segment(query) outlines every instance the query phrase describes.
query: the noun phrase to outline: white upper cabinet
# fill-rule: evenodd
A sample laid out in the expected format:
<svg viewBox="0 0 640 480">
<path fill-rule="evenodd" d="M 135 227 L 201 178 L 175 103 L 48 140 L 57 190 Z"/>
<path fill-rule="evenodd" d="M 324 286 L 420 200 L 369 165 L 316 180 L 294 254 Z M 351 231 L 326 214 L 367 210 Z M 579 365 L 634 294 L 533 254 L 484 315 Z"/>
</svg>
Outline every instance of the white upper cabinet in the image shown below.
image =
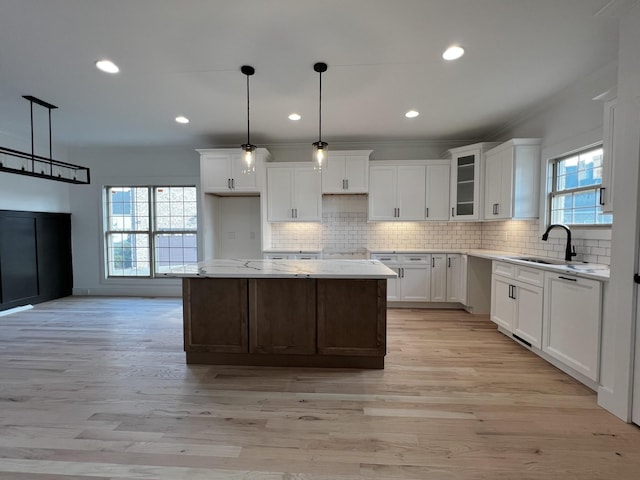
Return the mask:
<svg viewBox="0 0 640 480">
<path fill-rule="evenodd" d="M 267 218 L 269 222 L 318 222 L 322 220 L 321 207 L 322 202 L 321 191 L 321 174 L 308 163 L 302 164 L 296 164 L 292 162 L 277 164 L 272 162 L 267 168 Z"/>
<path fill-rule="evenodd" d="M 201 185 L 203 192 L 222 195 L 245 194 L 259 194 L 262 189 L 264 163 L 269 155 L 268 150 L 260 148 L 254 153 L 255 165 L 255 170 L 251 172 L 246 172 L 244 159 L 240 149 L 205 149 L 197 150 L 200 154 L 200 167 Z"/>
<path fill-rule="evenodd" d="M 540 149 L 541 139 L 513 139 L 485 152 L 484 158 L 485 168 L 484 182 L 484 220 L 525 219 L 538 217 L 539 202 L 538 204 L 540 185 L 539 181 L 540 163 Z"/>
<path fill-rule="evenodd" d="M 329 152 L 328 158 L 322 170 L 322 194 L 357 194 L 368 193 L 369 171 L 369 157 L 372 151 L 368 150 L 361 151 Z"/>
<path fill-rule="evenodd" d="M 425 181 L 425 169 L 423 165 L 402 166 L 388 165 L 376 165 L 370 167 L 369 204 L 369 220 L 401 221 L 424 220 Z"/>
<path fill-rule="evenodd" d="M 369 175 L 369 221 L 405 221 L 448 220 L 448 179 L 449 161 L 434 160 L 433 161 L 379 162 L 372 162 Z"/>
<path fill-rule="evenodd" d="M 425 212 L 426 220 L 441 221 L 449 220 L 449 199 L 450 177 L 450 166 L 448 161 L 440 164 L 431 164 L 426 166 L 426 208 Z"/>
<path fill-rule="evenodd" d="M 483 161 L 484 151 L 497 145 L 496 143 L 479 143 L 449 150 L 451 157 L 451 205 L 450 220 L 457 221 L 477 221 L 482 219 L 483 187 Z"/>
<path fill-rule="evenodd" d="M 604 107 L 603 155 L 603 162 L 602 183 L 599 200 L 603 213 L 613 213 L 613 185 L 614 175 L 615 153 L 614 131 L 617 100 L 618 99 L 614 98 L 605 102 Z"/>
</svg>

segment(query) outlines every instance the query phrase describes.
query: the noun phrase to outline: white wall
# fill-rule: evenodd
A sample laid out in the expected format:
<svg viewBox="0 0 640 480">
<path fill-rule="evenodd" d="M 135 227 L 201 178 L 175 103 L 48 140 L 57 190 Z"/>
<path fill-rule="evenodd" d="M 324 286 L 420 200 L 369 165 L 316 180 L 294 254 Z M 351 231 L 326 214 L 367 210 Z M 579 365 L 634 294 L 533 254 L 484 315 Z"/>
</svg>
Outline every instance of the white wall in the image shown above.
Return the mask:
<svg viewBox="0 0 640 480">
<path fill-rule="evenodd" d="M 174 279 L 104 279 L 103 217 L 102 194 L 104 186 L 125 185 L 199 185 L 199 155 L 193 149 L 152 147 L 126 148 L 105 147 L 73 149 L 69 152 L 70 162 L 80 164 L 91 168 L 91 185 L 71 189 L 70 200 L 72 216 L 72 242 L 74 273 L 74 294 L 105 295 L 119 295 L 176 296 L 181 294 L 179 281 Z"/>
<path fill-rule="evenodd" d="M 70 206 L 69 193 L 71 188 L 81 188 L 81 186 L 72 185 L 67 183 L 4 172 L 0 172 L 0 209 L 7 210 L 32 211 L 64 213 L 70 213 Z M 0 132 L 0 146 L 29 153 L 31 150 L 30 139 L 23 139 L 7 135 Z M 66 151 L 58 147 L 54 147 L 53 155 L 56 160 L 67 161 Z M 34 153 L 48 156 L 48 142 L 46 154 L 39 150 Z"/>
</svg>

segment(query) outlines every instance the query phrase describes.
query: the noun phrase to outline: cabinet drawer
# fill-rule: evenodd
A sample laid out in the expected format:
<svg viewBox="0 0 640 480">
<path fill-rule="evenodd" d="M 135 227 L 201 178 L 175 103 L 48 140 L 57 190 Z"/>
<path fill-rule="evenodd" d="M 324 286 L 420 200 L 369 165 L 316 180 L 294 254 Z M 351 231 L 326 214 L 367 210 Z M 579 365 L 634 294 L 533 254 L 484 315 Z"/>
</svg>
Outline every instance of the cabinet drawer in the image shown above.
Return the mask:
<svg viewBox="0 0 640 480">
<path fill-rule="evenodd" d="M 496 261 L 492 261 L 492 272 L 495 274 L 500 275 L 505 277 L 514 278 L 515 274 L 515 266 L 509 263 Z"/>
<path fill-rule="evenodd" d="M 403 255 L 400 255 L 398 258 L 399 261 L 404 264 L 429 264 L 430 262 L 431 256 L 422 254 L 414 255 L 407 254 Z"/>
<path fill-rule="evenodd" d="M 384 263 L 397 263 L 398 261 L 398 255 L 392 254 L 371 254 L 370 257 L 371 259 L 378 260 Z"/>
<path fill-rule="evenodd" d="M 540 269 L 517 266 L 515 266 L 515 279 L 519 280 L 526 283 L 536 286 L 543 286 L 544 282 L 544 271 Z"/>
</svg>

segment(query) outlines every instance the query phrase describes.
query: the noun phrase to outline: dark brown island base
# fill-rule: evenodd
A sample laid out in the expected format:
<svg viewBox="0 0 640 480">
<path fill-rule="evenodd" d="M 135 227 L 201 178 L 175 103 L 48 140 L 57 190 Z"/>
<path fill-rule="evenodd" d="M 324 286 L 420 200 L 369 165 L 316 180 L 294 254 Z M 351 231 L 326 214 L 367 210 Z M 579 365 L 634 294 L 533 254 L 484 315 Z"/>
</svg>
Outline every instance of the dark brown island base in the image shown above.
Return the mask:
<svg viewBox="0 0 640 480">
<path fill-rule="evenodd" d="M 218 260 L 203 263 L 180 270 L 172 270 L 170 276 L 183 276 L 184 344 L 187 363 L 194 364 L 366 368 L 383 368 L 386 351 L 386 279 L 396 276 L 394 272 L 375 260 Z"/>
</svg>

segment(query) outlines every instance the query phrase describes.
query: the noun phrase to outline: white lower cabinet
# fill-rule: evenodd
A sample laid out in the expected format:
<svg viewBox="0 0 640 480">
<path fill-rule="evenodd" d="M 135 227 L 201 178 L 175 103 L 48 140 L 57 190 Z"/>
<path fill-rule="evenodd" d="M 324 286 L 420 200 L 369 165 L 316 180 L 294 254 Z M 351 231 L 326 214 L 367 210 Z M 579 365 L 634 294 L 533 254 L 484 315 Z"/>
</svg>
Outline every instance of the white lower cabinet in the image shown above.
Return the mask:
<svg viewBox="0 0 640 480">
<path fill-rule="evenodd" d="M 438 253 L 430 254 L 379 254 L 373 253 L 370 258 L 379 260 L 399 275 L 397 278 L 387 280 L 387 300 L 395 302 L 445 302 L 466 303 L 466 255 Z"/>
<path fill-rule="evenodd" d="M 447 254 L 431 254 L 431 276 L 430 281 L 431 301 L 436 302 L 447 302 Z"/>
<path fill-rule="evenodd" d="M 466 304 L 467 288 L 467 256 L 462 254 L 447 254 L 446 293 L 447 291 L 446 301 Z"/>
<path fill-rule="evenodd" d="M 597 381 L 599 376 L 600 336 L 601 326 L 601 282 L 595 280 L 582 278 L 571 275 L 545 272 L 545 293 L 543 323 L 543 351 L 593 381 Z"/>
<path fill-rule="evenodd" d="M 597 382 L 599 378 L 601 327 L 602 285 L 600 281 L 536 268 L 531 268 L 500 261 L 493 261 L 492 268 L 491 301 L 491 318 L 503 331 L 533 347 L 533 351 L 574 377 L 593 388 L 592 382 Z"/>
<path fill-rule="evenodd" d="M 543 316 L 543 274 L 541 270 L 513 265 L 503 262 L 493 262 L 493 267 L 491 297 L 491 320 L 508 332 L 532 346 L 541 348 Z"/>
</svg>

